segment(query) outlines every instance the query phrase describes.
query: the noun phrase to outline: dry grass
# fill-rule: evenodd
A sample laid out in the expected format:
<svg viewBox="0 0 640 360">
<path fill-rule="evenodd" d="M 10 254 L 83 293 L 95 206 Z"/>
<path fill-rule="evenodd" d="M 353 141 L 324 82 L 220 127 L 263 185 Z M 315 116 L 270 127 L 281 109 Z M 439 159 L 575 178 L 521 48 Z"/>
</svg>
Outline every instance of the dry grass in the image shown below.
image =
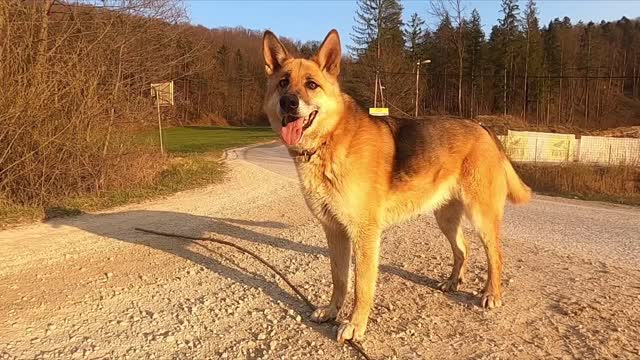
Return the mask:
<svg viewBox="0 0 640 360">
<path fill-rule="evenodd" d="M 165 141 L 169 156 L 165 158 L 158 155 L 155 132 L 147 132 L 138 135 L 138 139 L 148 140 L 137 146 L 152 146 L 144 152 L 135 152 L 107 158 L 110 163 L 103 165 L 111 169 L 106 175 L 104 181 L 107 186 L 98 191 L 84 191 L 71 187 L 48 194 L 41 203 L 21 203 L 7 196 L 10 192 L 0 192 L 0 228 L 27 222 L 78 214 L 141 201 L 218 182 L 223 179 L 225 168 L 217 160 L 224 149 L 274 139 L 274 133 L 268 128 L 201 127 L 172 128 L 165 131 Z M 16 193 L 25 193 L 23 189 Z"/>
<path fill-rule="evenodd" d="M 94 211 L 141 201 L 199 187 L 218 182 L 223 179 L 225 172 L 224 166 L 208 155 L 195 155 L 173 160 L 162 169 L 143 182 L 139 182 L 135 184 L 125 184 L 123 179 L 121 186 L 97 194 L 89 193 L 49 200 L 46 204 L 26 206 L 0 200 L 0 228 L 12 226 L 27 222 L 49 219 L 62 216 L 78 215 L 88 211 Z"/>
<path fill-rule="evenodd" d="M 555 195 L 574 197 L 590 200 L 607 201 L 635 205 L 640 205 L 640 167 L 626 166 L 596 166 L 580 164 L 555 165 L 527 164 L 519 163 L 514 165 L 522 179 L 537 192 Z"/>
</svg>

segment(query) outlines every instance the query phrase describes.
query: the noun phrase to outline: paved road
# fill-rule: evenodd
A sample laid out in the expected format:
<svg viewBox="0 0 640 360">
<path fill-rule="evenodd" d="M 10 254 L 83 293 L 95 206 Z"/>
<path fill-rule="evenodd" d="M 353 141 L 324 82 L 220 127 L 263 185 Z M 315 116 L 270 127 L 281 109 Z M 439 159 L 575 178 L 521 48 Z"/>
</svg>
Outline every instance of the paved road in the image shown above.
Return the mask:
<svg viewBox="0 0 640 360">
<path fill-rule="evenodd" d="M 640 264 L 640 208 L 593 202 L 536 195 L 531 204 L 517 207 L 509 205 L 506 211 L 503 231 L 506 238 L 515 237 L 537 244 L 563 248 L 567 251 L 578 250 L 600 260 L 630 262 L 636 265 Z M 281 175 L 297 179 L 297 175 L 292 161 L 283 145 L 275 143 L 251 148 L 241 152 L 240 156 L 245 160 Z"/>
</svg>

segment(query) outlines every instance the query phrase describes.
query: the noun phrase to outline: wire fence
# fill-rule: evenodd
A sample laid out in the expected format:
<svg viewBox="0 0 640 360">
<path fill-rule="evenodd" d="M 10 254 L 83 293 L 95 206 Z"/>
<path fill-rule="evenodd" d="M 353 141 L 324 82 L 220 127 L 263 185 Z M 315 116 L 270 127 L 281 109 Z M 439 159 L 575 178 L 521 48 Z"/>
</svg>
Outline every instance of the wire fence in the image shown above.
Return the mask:
<svg viewBox="0 0 640 360">
<path fill-rule="evenodd" d="M 508 131 L 507 136 L 499 136 L 511 160 L 517 162 L 562 163 L 580 163 L 609 166 L 617 166 L 621 165 L 640 166 L 640 139 L 632 138 L 619 138 L 592 136 L 577 136 L 570 134 L 563 134 L 521 131 Z"/>
</svg>

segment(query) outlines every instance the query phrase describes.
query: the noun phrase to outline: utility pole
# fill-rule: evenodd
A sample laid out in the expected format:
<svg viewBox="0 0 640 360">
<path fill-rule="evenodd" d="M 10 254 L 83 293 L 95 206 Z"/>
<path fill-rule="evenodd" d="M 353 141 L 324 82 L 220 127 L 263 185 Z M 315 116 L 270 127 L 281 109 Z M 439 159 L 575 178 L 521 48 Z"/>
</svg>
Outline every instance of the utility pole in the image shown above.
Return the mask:
<svg viewBox="0 0 640 360">
<path fill-rule="evenodd" d="M 381 46 L 380 39 L 380 34 L 382 23 L 382 6 L 378 6 L 377 28 L 376 39 L 377 46 L 376 65 L 376 72 L 374 90 L 374 108 L 377 108 L 378 92 L 378 86 L 382 86 L 380 83 L 379 71 L 380 69 Z"/>
<path fill-rule="evenodd" d="M 416 92 L 415 105 L 415 115 L 416 119 L 418 117 L 419 103 L 419 85 L 420 65 L 423 64 L 427 64 L 431 62 L 432 61 L 428 59 L 423 61 L 418 61 L 416 64 L 416 83 L 415 88 Z"/>
<path fill-rule="evenodd" d="M 374 108 L 377 108 L 378 90 L 378 71 L 376 70 L 375 84 L 374 87 Z"/>
</svg>

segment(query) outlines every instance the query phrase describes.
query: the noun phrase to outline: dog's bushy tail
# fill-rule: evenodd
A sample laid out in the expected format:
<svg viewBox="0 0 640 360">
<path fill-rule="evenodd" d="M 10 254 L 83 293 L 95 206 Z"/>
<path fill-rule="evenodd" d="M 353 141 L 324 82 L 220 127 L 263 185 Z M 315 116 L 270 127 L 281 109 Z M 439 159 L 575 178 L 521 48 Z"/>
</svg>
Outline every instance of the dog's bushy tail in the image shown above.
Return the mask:
<svg viewBox="0 0 640 360">
<path fill-rule="evenodd" d="M 532 195 L 532 191 L 530 187 L 525 184 L 520 178 L 513 167 L 509 159 L 505 156 L 503 161 L 507 183 L 508 194 L 508 198 L 512 203 L 517 204 L 523 204 L 528 203 L 531 199 Z"/>
<path fill-rule="evenodd" d="M 503 156 L 503 166 L 504 166 L 507 183 L 508 193 L 508 199 L 515 204 L 526 204 L 532 199 L 532 189 L 524 183 L 517 174 L 510 161 L 506 153 L 506 151 L 502 143 L 493 131 L 486 126 L 480 125 L 485 129 L 492 139 L 500 152 Z"/>
</svg>

